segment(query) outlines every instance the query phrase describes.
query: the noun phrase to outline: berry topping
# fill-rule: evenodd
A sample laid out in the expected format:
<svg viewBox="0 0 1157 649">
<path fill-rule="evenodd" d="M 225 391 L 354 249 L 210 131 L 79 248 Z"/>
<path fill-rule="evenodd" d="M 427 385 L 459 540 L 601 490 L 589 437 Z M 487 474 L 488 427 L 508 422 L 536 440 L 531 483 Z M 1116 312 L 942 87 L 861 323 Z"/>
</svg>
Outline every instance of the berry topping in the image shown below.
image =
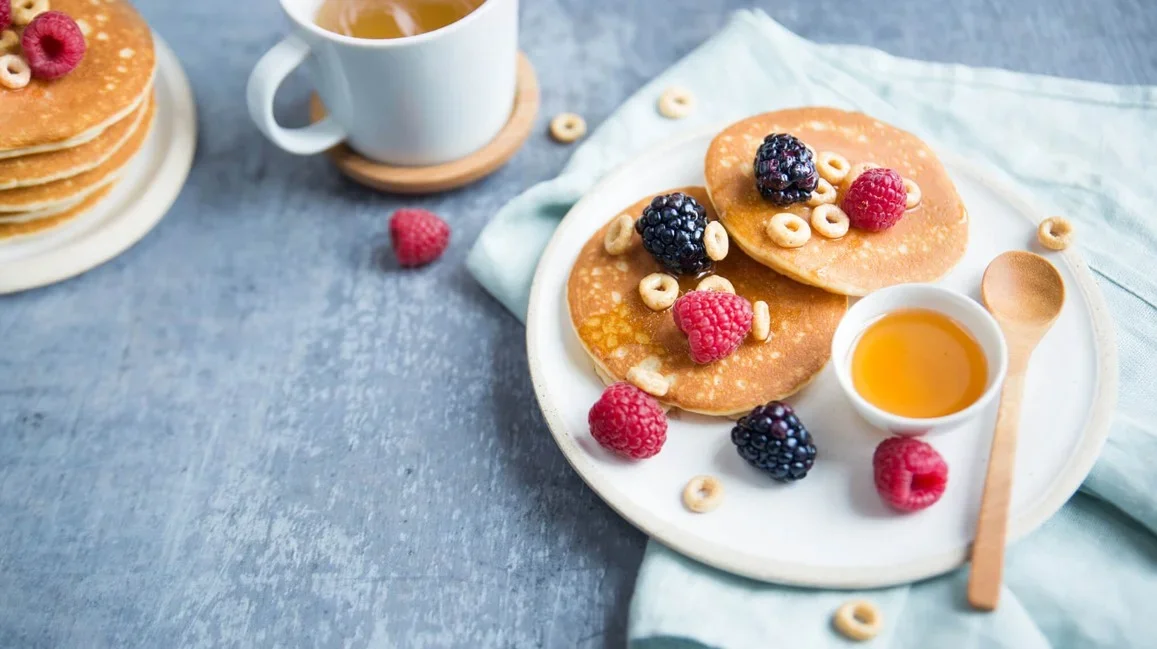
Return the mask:
<svg viewBox="0 0 1157 649">
<path fill-rule="evenodd" d="M 754 171 L 756 186 L 763 197 L 779 207 L 801 202 L 806 202 L 817 186 L 819 178 L 812 153 L 800 140 L 789 134 L 772 134 L 767 136 L 757 151 L 754 163 Z"/>
<path fill-rule="evenodd" d="M 11 3 L 7 1 L 0 1 L 0 32 L 10 27 L 12 20 L 12 12 Z"/>
<path fill-rule="evenodd" d="M 948 467 L 941 455 L 930 445 L 917 439 L 905 437 L 892 437 L 882 442 L 876 449 L 873 456 L 874 478 L 877 490 L 884 502 L 899 511 L 912 512 L 926 508 L 938 501 L 946 489 L 948 477 Z"/>
<path fill-rule="evenodd" d="M 399 264 L 404 267 L 414 267 L 427 264 L 439 258 L 447 248 L 450 236 L 450 227 L 440 218 L 431 212 L 420 209 L 407 208 L 397 210 L 390 219 L 389 228 L 393 248 Z"/>
<path fill-rule="evenodd" d="M 754 467 L 766 473 L 773 479 L 780 482 L 792 482 L 805 478 L 815 461 L 817 450 L 813 439 L 789 405 L 776 401 L 757 407 L 737 422 L 731 433 L 731 439 L 741 457 Z"/>
<path fill-rule="evenodd" d="M 907 194 L 902 178 L 896 171 L 886 168 L 873 168 L 865 171 L 854 180 L 842 200 L 843 211 L 848 215 L 852 227 L 870 231 L 882 231 L 895 225 L 902 217 L 906 208 Z"/>
<path fill-rule="evenodd" d="M 704 364 L 720 360 L 727 357 L 737 350 L 751 330 L 753 315 L 752 306 L 746 299 L 725 291 L 697 290 L 688 293 L 677 300 L 673 306 L 674 321 L 679 330 L 687 335 L 691 359 L 698 364 Z"/>
<path fill-rule="evenodd" d="M 80 63 L 86 53 L 86 44 L 82 31 L 72 18 L 60 11 L 48 11 L 37 16 L 24 30 L 21 43 L 24 55 L 35 78 L 47 80 L 58 79 L 72 72 Z"/>
<path fill-rule="evenodd" d="M 666 441 L 667 419 L 660 405 L 655 399 L 629 383 L 620 382 L 607 387 L 600 398 L 589 411 L 588 420 L 592 436 L 603 447 L 622 456 L 632 459 L 644 459 L 656 455 Z"/>
<path fill-rule="evenodd" d="M 635 223 L 635 229 L 641 235 L 644 247 L 665 269 L 676 274 L 693 275 L 710 269 L 713 263 L 707 254 L 704 242 L 704 234 L 707 224 L 706 210 L 693 197 L 678 192 L 655 197 Z"/>
</svg>

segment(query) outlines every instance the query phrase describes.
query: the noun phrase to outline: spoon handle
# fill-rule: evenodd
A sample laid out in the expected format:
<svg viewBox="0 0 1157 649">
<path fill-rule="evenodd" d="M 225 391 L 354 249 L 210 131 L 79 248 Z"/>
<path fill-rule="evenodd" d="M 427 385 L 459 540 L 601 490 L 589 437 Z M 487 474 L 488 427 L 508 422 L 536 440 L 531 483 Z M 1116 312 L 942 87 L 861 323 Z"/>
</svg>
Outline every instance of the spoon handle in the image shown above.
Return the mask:
<svg viewBox="0 0 1157 649">
<path fill-rule="evenodd" d="M 1024 370 L 1014 371 L 1011 367 L 1002 388 L 1001 399 L 990 454 L 985 484 L 978 519 L 975 539 L 972 548 L 972 562 L 967 594 L 969 603 L 976 609 L 990 611 L 998 605 L 1002 581 L 1003 564 L 1015 461 L 1017 435 L 1024 382 Z"/>
</svg>

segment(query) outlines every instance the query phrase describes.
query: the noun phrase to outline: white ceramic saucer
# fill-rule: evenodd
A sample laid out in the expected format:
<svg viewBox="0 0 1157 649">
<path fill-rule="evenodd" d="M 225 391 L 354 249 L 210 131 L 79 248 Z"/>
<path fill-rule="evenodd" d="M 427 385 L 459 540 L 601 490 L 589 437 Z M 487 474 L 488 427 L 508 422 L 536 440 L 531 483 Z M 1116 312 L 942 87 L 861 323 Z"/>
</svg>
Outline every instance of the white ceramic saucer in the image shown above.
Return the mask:
<svg viewBox="0 0 1157 649">
<path fill-rule="evenodd" d="M 528 355 L 537 397 L 553 435 L 572 466 L 609 505 L 643 531 L 677 551 L 717 568 L 764 581 L 837 588 L 876 587 L 919 580 L 948 571 L 965 562 L 980 500 L 996 403 L 981 417 L 961 427 L 925 438 L 939 450 L 950 466 L 950 483 L 940 502 L 923 512 L 901 516 L 884 507 L 874 489 L 870 456 L 885 435 L 859 419 L 842 393 L 830 365 L 807 389 L 791 400 L 820 446 L 817 464 L 805 481 L 781 486 L 743 463 L 728 438 L 732 422 L 683 414 L 671 420 L 668 442 L 658 457 L 634 464 L 614 458 L 591 440 L 585 416 L 603 388 L 571 327 L 565 299 L 565 281 L 581 247 L 598 228 L 623 208 L 649 193 L 704 182 L 702 166 L 706 149 L 717 128 L 649 151 L 613 172 L 568 213 L 546 250 L 536 273 L 527 321 Z M 1048 254 L 1069 287 L 1065 310 L 1034 355 L 1027 379 L 1010 526 L 1013 539 L 1029 533 L 1057 511 L 1079 486 L 1093 464 L 1106 437 L 1116 394 L 1117 368 L 1112 322 L 1093 278 L 1076 251 Z M 978 298 L 981 274 L 990 260 L 1007 249 L 1035 249 L 1036 213 L 1010 188 L 963 160 L 944 158 L 971 215 L 970 244 L 964 260 L 941 284 Z M 700 473 L 719 477 L 726 491 L 721 507 L 706 515 L 685 510 L 680 495 L 687 481 Z"/>
<path fill-rule="evenodd" d="M 192 164 L 195 149 L 197 128 L 194 100 L 186 75 L 172 50 L 154 33 L 157 61 L 155 88 L 157 108 L 154 128 L 141 151 L 124 172 L 121 180 L 109 195 L 91 212 L 57 229 L 0 243 L 0 295 L 52 284 L 81 274 L 115 257 L 144 237 L 168 211 L 184 184 Z"/>
</svg>

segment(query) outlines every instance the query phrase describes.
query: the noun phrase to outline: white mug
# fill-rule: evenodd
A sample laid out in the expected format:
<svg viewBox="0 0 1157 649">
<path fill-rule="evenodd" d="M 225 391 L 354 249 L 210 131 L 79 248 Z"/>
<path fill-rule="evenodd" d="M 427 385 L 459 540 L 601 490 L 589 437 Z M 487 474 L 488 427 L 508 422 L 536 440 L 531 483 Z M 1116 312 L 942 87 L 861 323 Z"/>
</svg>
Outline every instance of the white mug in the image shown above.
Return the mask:
<svg viewBox="0 0 1157 649">
<path fill-rule="evenodd" d="M 1007 346 L 1001 328 L 983 306 L 968 297 L 945 288 L 928 284 L 902 284 L 879 290 L 856 302 L 848 311 L 838 326 L 832 341 L 832 360 L 839 384 L 857 412 L 872 425 L 898 435 L 917 436 L 930 432 L 947 430 L 979 415 L 996 399 L 1007 372 L 1008 362 Z M 901 309 L 928 309 L 944 314 L 965 328 L 979 344 L 986 358 L 988 375 L 985 391 L 973 404 L 955 413 L 935 418 L 913 418 L 896 415 L 869 403 L 854 388 L 851 369 L 851 357 L 860 335 L 868 325 L 884 315 Z"/>
<path fill-rule="evenodd" d="M 330 32 L 314 23 L 323 0 L 280 0 L 281 6 L 294 25 L 294 32 L 262 57 L 250 76 L 247 93 L 250 115 L 261 131 L 275 144 L 288 152 L 305 155 L 322 152 L 344 141 L 363 156 L 391 165 L 410 166 L 434 165 L 463 158 L 490 142 L 509 120 L 516 92 L 518 0 L 489 0 L 457 22 L 432 32 L 396 39 L 358 39 Z M 283 128 L 273 116 L 273 97 L 286 76 L 305 62 L 313 86 L 327 108 L 328 116 L 306 128 Z"/>
</svg>

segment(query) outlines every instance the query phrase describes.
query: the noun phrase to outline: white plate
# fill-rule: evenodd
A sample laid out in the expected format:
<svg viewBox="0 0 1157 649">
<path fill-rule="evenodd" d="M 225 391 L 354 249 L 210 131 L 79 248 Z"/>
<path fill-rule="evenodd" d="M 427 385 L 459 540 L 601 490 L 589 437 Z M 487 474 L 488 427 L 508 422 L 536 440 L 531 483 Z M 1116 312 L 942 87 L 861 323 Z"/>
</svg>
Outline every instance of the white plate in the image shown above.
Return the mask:
<svg viewBox="0 0 1157 649">
<path fill-rule="evenodd" d="M 870 456 L 883 435 L 858 418 L 839 389 L 830 365 L 811 386 L 790 400 L 817 441 L 819 460 L 805 481 L 781 486 L 742 462 L 729 440 L 730 421 L 684 414 L 671 421 L 667 444 L 658 456 L 635 464 L 613 458 L 591 439 L 585 417 L 603 389 L 571 326 L 565 299 L 565 283 L 578 252 L 591 235 L 621 209 L 649 193 L 704 182 L 702 163 L 715 129 L 649 151 L 610 174 L 568 213 L 545 251 L 532 287 L 527 324 L 529 363 L 538 400 L 558 445 L 585 482 L 626 519 L 667 546 L 711 566 L 756 579 L 780 583 L 841 588 L 874 587 L 914 581 L 949 571 L 964 562 L 974 531 L 996 405 L 978 422 L 926 438 L 948 460 L 950 483 L 940 502 L 920 514 L 896 515 L 883 505 L 874 490 Z M 1089 270 L 1074 251 L 1049 255 L 1065 279 L 1069 294 L 1063 312 L 1034 355 L 1027 380 L 1010 524 L 1012 538 L 1021 537 L 1042 524 L 1073 494 L 1092 466 L 1105 439 L 1116 396 L 1117 370 L 1112 322 Z M 1002 251 L 1032 247 L 1038 215 L 1012 191 L 969 163 L 950 157 L 944 160 L 971 214 L 970 242 L 966 257 L 942 284 L 978 298 L 978 285 L 987 263 Z M 681 493 L 688 479 L 699 474 L 713 474 L 725 484 L 724 504 L 710 514 L 692 514 L 682 506 Z"/>
<path fill-rule="evenodd" d="M 157 107 L 153 130 L 141 151 L 125 170 L 115 188 L 92 211 L 57 229 L 0 243 L 0 295 L 52 284 L 81 274 L 115 257 L 144 237 L 168 211 L 184 184 L 192 164 L 197 130 L 194 100 L 187 78 L 174 53 L 158 36 L 154 35 L 157 61 L 155 88 Z"/>
</svg>

